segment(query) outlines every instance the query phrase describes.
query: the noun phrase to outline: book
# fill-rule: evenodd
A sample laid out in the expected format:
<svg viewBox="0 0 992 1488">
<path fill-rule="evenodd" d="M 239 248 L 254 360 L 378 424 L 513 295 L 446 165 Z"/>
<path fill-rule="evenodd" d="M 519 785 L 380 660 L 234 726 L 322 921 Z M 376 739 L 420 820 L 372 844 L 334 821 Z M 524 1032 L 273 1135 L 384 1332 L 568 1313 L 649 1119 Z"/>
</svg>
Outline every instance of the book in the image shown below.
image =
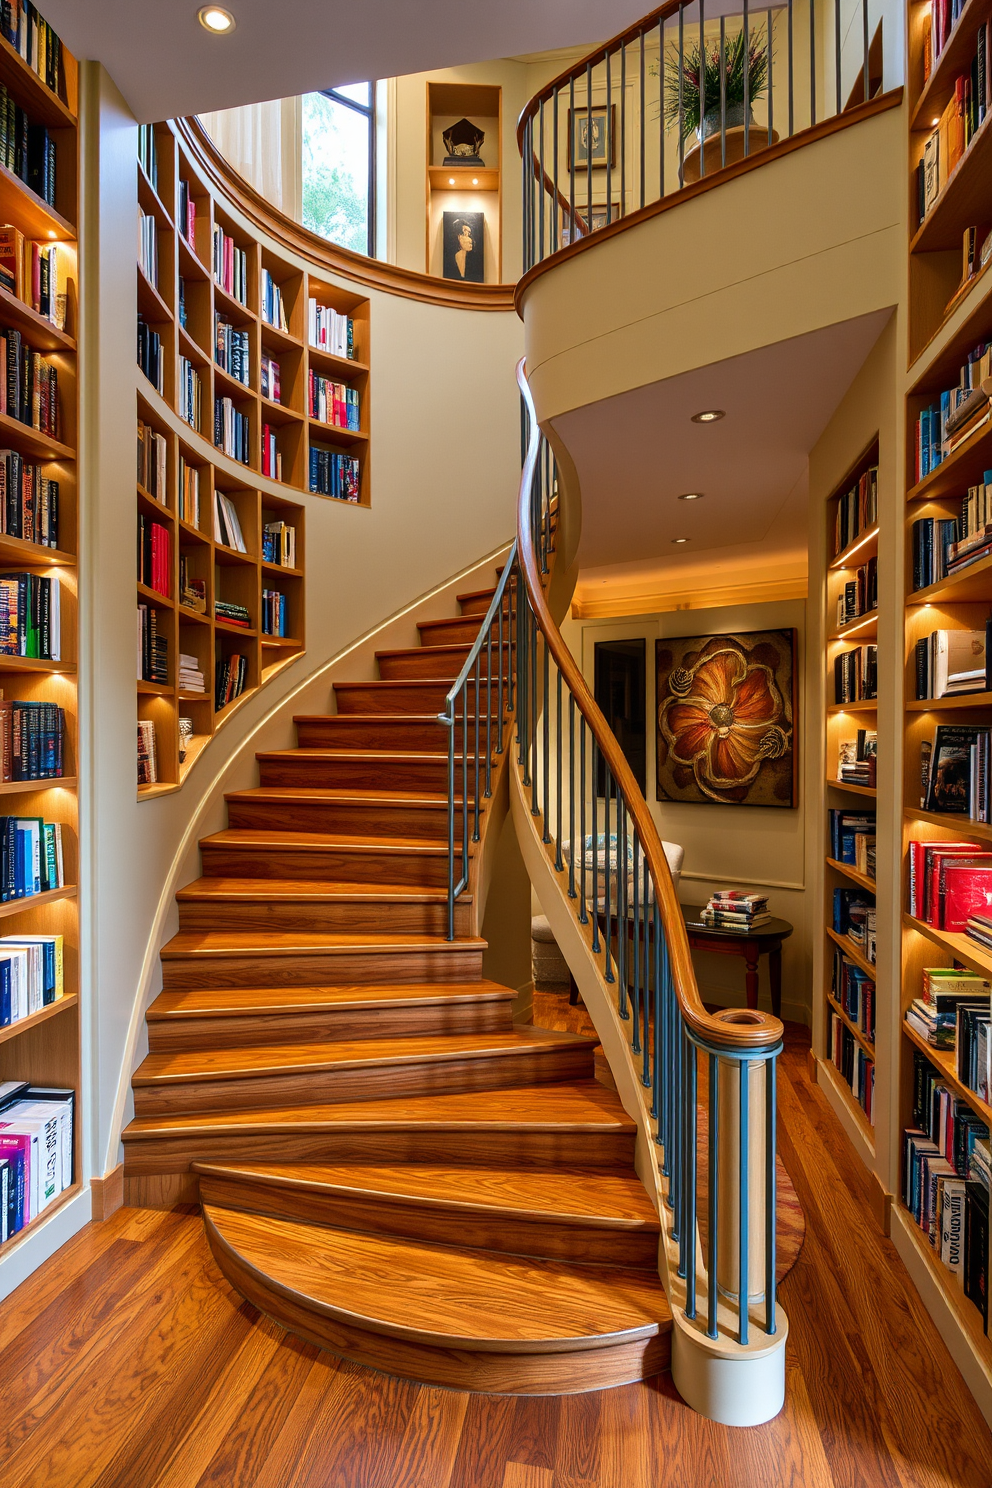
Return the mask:
<svg viewBox="0 0 992 1488">
<path fill-rule="evenodd" d="M 318 302 L 314 296 L 308 299 L 308 339 L 310 346 L 342 359 L 355 360 L 354 323 L 351 318 L 328 305 Z"/>
<path fill-rule="evenodd" d="M 155 784 L 158 780 L 157 759 L 157 748 L 154 722 L 139 719 L 137 727 L 138 736 L 137 751 L 137 782 L 139 786 Z"/>
<path fill-rule="evenodd" d="M 214 515 L 214 540 L 241 553 L 246 553 L 247 549 L 236 507 L 230 497 L 219 490 L 215 490 Z"/>
</svg>

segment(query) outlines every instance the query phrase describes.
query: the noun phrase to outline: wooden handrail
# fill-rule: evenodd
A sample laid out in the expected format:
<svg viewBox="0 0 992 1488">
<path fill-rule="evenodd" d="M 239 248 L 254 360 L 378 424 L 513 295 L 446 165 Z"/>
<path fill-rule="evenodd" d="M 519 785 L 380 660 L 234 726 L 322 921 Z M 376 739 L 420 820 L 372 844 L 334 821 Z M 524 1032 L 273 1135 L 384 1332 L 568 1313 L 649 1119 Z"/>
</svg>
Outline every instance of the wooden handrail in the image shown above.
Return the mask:
<svg viewBox="0 0 992 1488">
<path fill-rule="evenodd" d="M 175 119 L 174 125 L 183 147 L 208 184 L 259 229 L 317 269 L 359 283 L 364 289 L 373 289 L 445 308 L 505 312 L 514 310 L 514 284 L 474 284 L 449 281 L 374 259 L 331 243 L 273 206 L 226 161 L 197 117 Z"/>
<path fill-rule="evenodd" d="M 550 653 L 615 782 L 638 835 L 651 876 L 666 935 L 675 994 L 682 1017 L 691 1032 L 708 1045 L 738 1052 L 770 1048 L 782 1041 L 783 1025 L 777 1017 L 752 1009 L 727 1009 L 711 1015 L 700 1000 L 680 906 L 659 833 L 630 767 L 582 675 L 549 610 L 541 580 L 541 563 L 535 548 L 530 503 L 538 456 L 540 433 L 526 375 L 524 359 L 517 366 L 517 381 L 530 416 L 530 436 L 521 479 L 517 520 L 517 537 L 520 568 L 531 608 Z"/>
</svg>

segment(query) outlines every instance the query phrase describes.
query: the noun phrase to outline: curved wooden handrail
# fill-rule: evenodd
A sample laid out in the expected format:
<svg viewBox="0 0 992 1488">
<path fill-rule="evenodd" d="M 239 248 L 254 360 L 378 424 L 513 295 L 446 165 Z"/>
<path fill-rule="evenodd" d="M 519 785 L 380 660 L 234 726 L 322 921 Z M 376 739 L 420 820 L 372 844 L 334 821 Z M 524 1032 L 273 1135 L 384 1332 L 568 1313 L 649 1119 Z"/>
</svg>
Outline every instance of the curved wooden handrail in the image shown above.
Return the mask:
<svg viewBox="0 0 992 1488">
<path fill-rule="evenodd" d="M 541 579 L 541 564 L 535 548 L 530 509 L 531 490 L 537 463 L 540 436 L 523 358 L 517 366 L 517 381 L 530 416 L 530 436 L 521 478 L 517 523 L 517 538 L 520 569 L 536 623 L 566 685 L 588 727 L 624 801 L 647 861 L 665 929 L 675 994 L 682 1017 L 691 1033 L 707 1045 L 738 1053 L 767 1049 L 781 1042 L 784 1027 L 778 1017 L 753 1009 L 727 1009 L 711 1015 L 700 1000 L 682 915 L 658 830 L 622 751 L 586 683 L 548 608 Z"/>
<path fill-rule="evenodd" d="M 457 283 L 377 260 L 328 242 L 267 202 L 224 158 L 197 117 L 175 119 L 176 131 L 187 153 L 212 189 L 228 199 L 251 223 L 317 269 L 348 279 L 364 287 L 450 309 L 505 312 L 514 310 L 514 284 L 477 284 Z"/>
</svg>

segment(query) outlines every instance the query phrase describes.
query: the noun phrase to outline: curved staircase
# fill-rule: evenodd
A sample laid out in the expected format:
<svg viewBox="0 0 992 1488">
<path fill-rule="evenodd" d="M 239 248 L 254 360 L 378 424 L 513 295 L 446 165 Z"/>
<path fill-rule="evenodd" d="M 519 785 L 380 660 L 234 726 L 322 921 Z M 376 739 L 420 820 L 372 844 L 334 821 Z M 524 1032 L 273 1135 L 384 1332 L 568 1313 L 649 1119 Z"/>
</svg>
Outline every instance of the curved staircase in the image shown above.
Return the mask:
<svg viewBox="0 0 992 1488">
<path fill-rule="evenodd" d="M 225 1276 L 253 1303 L 299 1336 L 361 1362 L 421 1381 L 475 1390 L 553 1394 L 604 1387 L 654 1374 L 669 1363 L 671 1314 L 658 1273 L 658 1216 L 632 1167 L 636 1126 L 612 1091 L 594 1080 L 594 1040 L 512 1023 L 513 991 L 483 978 L 477 876 L 493 801 L 483 802 L 482 839 L 469 866 L 469 891 L 456 903 L 455 940 L 447 941 L 447 735 L 437 719 L 495 591 L 459 595 L 460 616 L 420 625 L 420 647 L 379 653 L 380 680 L 335 684 L 336 714 L 296 719 L 298 748 L 259 754 L 259 786 L 227 796 L 229 827 L 201 842 L 203 877 L 179 892 L 180 930 L 162 952 L 163 990 L 147 1013 L 149 1052 L 133 1076 L 135 1116 L 124 1135 L 129 1200 L 162 1204 L 200 1196 L 210 1246 Z M 493 800 L 506 782 L 496 771 Z"/>
</svg>

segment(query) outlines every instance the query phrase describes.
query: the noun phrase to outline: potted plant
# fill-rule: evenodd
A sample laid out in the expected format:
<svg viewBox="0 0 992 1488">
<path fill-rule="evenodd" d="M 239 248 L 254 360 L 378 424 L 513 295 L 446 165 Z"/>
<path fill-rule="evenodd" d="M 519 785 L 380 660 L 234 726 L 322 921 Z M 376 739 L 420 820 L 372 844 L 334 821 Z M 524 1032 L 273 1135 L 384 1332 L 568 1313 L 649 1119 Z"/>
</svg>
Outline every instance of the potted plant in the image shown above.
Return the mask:
<svg viewBox="0 0 992 1488">
<path fill-rule="evenodd" d="M 753 122 L 751 107 L 766 92 L 768 77 L 768 51 L 764 32 L 757 28 L 748 35 L 746 49 L 743 29 L 721 45 L 719 40 L 704 45 L 701 67 L 699 41 L 683 50 L 681 58 L 677 47 L 670 47 L 665 61 L 665 82 L 666 92 L 664 110 L 667 130 L 679 126 L 680 116 L 682 138 L 688 138 L 693 132 L 701 142 L 720 129 L 722 116 L 727 128 L 744 126 L 745 120 L 745 75 L 747 79 L 748 123 Z M 705 113 L 700 117 L 700 72 L 705 80 Z M 724 69 L 725 113 L 721 105 L 721 61 Z"/>
</svg>

